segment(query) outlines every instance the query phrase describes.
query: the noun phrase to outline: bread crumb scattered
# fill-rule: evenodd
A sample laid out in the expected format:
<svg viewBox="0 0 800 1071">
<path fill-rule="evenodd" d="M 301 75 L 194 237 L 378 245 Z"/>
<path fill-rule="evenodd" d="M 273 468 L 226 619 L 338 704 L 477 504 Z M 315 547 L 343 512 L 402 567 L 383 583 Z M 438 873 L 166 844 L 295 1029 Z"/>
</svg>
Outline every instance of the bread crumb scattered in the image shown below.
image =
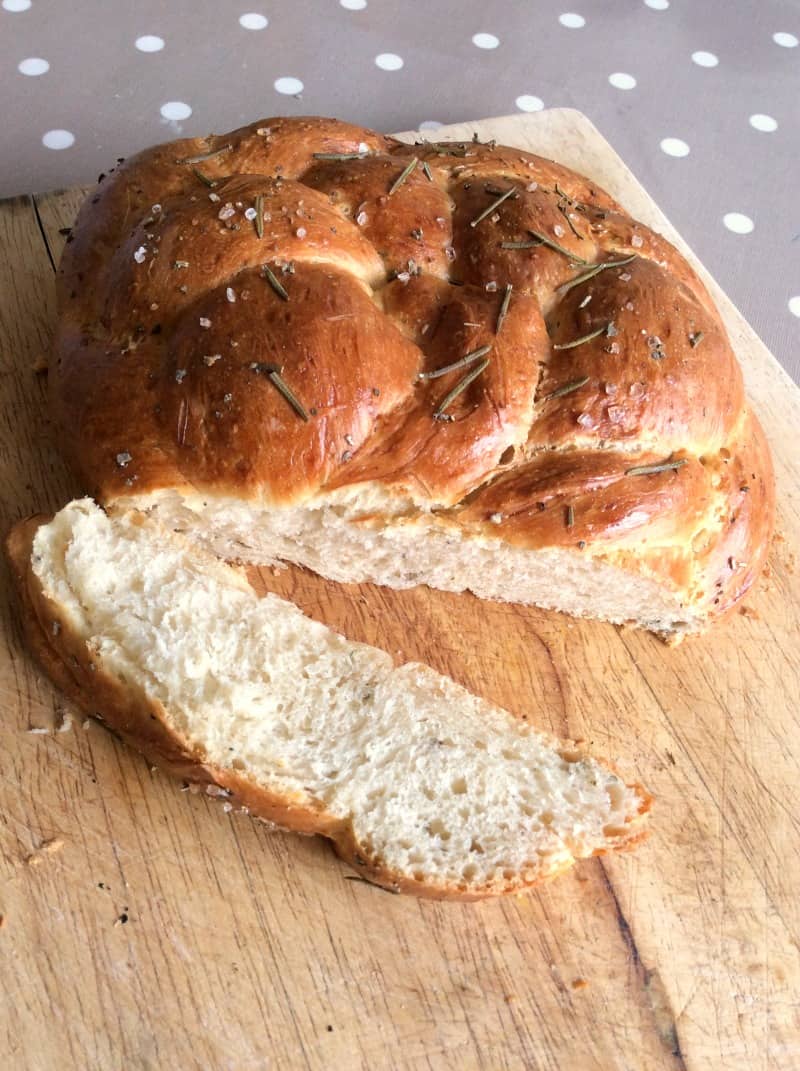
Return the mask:
<svg viewBox="0 0 800 1071">
<path fill-rule="evenodd" d="M 46 840 L 41 843 L 38 848 L 24 859 L 25 864 L 32 867 L 40 865 L 45 855 L 51 855 L 62 850 L 64 846 L 64 840 L 58 837 L 54 837 Z"/>
<path fill-rule="evenodd" d="M 578 977 L 572 980 L 571 985 L 574 990 L 580 990 L 588 987 L 589 983 L 586 979 Z"/>
<path fill-rule="evenodd" d="M 739 608 L 739 613 L 744 617 L 756 620 L 761 620 L 761 615 L 751 606 L 744 605 Z"/>
</svg>

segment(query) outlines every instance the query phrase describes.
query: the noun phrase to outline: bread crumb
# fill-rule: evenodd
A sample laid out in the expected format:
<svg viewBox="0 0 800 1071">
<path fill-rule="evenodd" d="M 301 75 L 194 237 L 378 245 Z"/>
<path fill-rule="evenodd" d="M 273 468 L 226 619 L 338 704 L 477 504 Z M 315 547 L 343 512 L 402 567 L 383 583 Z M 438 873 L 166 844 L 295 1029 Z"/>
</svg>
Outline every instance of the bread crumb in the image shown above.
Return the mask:
<svg viewBox="0 0 800 1071">
<path fill-rule="evenodd" d="M 574 990 L 580 990 L 588 987 L 589 983 L 586 979 L 578 977 L 572 980 L 571 985 Z"/>
<path fill-rule="evenodd" d="M 61 838 L 55 837 L 46 840 L 41 843 L 38 848 L 24 859 L 25 864 L 32 867 L 40 865 L 45 855 L 50 855 L 62 850 L 64 846 L 64 842 Z"/>
<path fill-rule="evenodd" d="M 34 360 L 32 367 L 34 374 L 38 375 L 47 373 L 49 369 L 49 365 L 47 356 L 43 354 L 39 354 Z"/>
<path fill-rule="evenodd" d="M 71 731 L 72 727 L 72 717 L 70 713 L 62 710 L 61 715 L 61 720 L 55 732 L 61 733 Z"/>
<path fill-rule="evenodd" d="M 739 610 L 740 615 L 755 620 L 761 620 L 761 615 L 753 607 L 745 605 L 740 607 Z"/>
</svg>

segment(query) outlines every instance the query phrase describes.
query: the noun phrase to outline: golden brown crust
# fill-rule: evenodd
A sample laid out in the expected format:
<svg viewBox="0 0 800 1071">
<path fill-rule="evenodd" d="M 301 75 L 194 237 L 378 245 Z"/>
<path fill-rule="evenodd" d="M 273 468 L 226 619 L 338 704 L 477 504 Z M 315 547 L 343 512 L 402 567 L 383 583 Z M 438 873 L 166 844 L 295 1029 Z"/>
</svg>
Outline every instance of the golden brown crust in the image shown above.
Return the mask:
<svg viewBox="0 0 800 1071">
<path fill-rule="evenodd" d="M 761 566 L 771 531 L 774 497 L 769 456 L 760 431 L 746 410 L 741 374 L 716 308 L 695 272 L 669 243 L 635 220 L 591 181 L 562 166 L 516 149 L 473 143 L 407 146 L 372 131 L 327 119 L 269 119 L 222 136 L 170 143 L 146 151 L 114 170 L 82 208 L 59 270 L 60 321 L 51 383 L 62 440 L 89 488 L 104 503 L 166 489 L 233 496 L 262 505 L 296 504 L 337 488 L 371 482 L 427 507 L 447 508 L 453 521 L 520 545 L 576 547 L 663 582 L 702 615 L 716 616 L 739 599 Z M 426 375 L 487 344 L 488 366 L 435 417 L 447 395 L 476 363 L 430 380 Z M 278 391 L 265 368 L 276 366 L 309 415 L 305 422 Z M 688 462 L 680 471 L 635 477 L 626 470 L 670 459 Z M 729 474 L 748 469 L 758 488 L 748 507 Z M 263 268 L 266 263 L 289 298 L 282 301 Z M 514 289 L 498 330 L 507 285 Z M 747 566 L 722 569 L 729 557 Z M 723 517 L 737 515 L 735 534 Z M 576 523 L 563 524 L 571 505 Z"/>
<path fill-rule="evenodd" d="M 291 832 L 321 835 L 331 840 L 336 853 L 362 877 L 393 892 L 407 892 L 424 898 L 474 900 L 525 890 L 570 868 L 574 859 L 560 860 L 533 881 L 500 882 L 483 888 L 433 884 L 426 880 L 416 880 L 386 867 L 355 839 L 351 823 L 330 815 L 308 797 L 291 800 L 239 774 L 206 761 L 204 755 L 170 726 L 164 708 L 129 681 L 124 682 L 104 670 L 94 650 L 72 630 L 55 602 L 46 596 L 31 566 L 32 545 L 37 528 L 51 519 L 37 515 L 17 524 L 6 538 L 5 549 L 15 577 L 26 643 L 55 685 L 87 714 L 97 718 L 116 735 L 168 774 L 200 787 L 210 795 L 228 800 L 234 807 Z M 648 832 L 636 826 L 609 840 L 609 847 L 622 851 L 637 844 Z M 640 800 L 638 819 L 650 809 L 652 798 L 638 783 L 634 788 Z"/>
</svg>

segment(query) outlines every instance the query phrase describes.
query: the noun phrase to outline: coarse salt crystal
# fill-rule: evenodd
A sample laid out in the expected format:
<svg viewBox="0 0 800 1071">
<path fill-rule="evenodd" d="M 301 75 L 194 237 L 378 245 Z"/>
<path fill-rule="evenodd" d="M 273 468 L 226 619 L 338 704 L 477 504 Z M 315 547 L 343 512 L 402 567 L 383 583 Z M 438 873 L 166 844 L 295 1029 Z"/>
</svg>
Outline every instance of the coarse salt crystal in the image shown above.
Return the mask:
<svg viewBox="0 0 800 1071">
<path fill-rule="evenodd" d="M 500 217 L 499 213 L 494 213 L 490 218 L 491 223 L 496 223 L 499 221 Z"/>
<path fill-rule="evenodd" d="M 146 248 L 143 244 L 134 252 L 133 257 L 136 262 L 140 264 L 143 263 L 146 257 Z"/>
<path fill-rule="evenodd" d="M 404 284 L 409 282 L 410 278 L 410 274 L 408 271 L 404 271 L 397 274 L 396 279 Z"/>
<path fill-rule="evenodd" d="M 489 518 L 490 522 L 494 524 L 498 524 L 502 523 L 503 518 L 501 513 L 492 513 Z"/>
<path fill-rule="evenodd" d="M 588 429 L 594 427 L 594 420 L 590 413 L 584 412 L 577 417 L 577 423 L 581 426 Z"/>
<path fill-rule="evenodd" d="M 221 354 L 214 354 L 212 355 L 205 355 L 203 358 L 204 363 L 209 367 L 213 366 L 217 361 L 221 360 Z"/>
<path fill-rule="evenodd" d="M 559 224 L 554 225 L 554 232 L 557 237 L 562 237 L 565 233 L 565 229 Z"/>
<path fill-rule="evenodd" d="M 631 239 L 631 246 L 635 248 L 641 248 L 643 245 L 643 239 L 639 234 L 634 234 Z"/>
<path fill-rule="evenodd" d="M 579 306 L 581 309 L 585 307 L 590 303 L 592 299 L 592 295 L 590 294 L 585 296 Z"/>
<path fill-rule="evenodd" d="M 625 272 L 619 275 L 619 279 L 624 282 L 630 281 L 631 277 L 630 273 Z"/>
<path fill-rule="evenodd" d="M 228 220 L 236 214 L 236 210 L 234 206 L 231 202 L 227 202 L 219 211 L 218 218 L 223 221 Z"/>
<path fill-rule="evenodd" d="M 629 395 L 635 398 L 639 398 L 643 397 L 645 393 L 645 389 L 642 383 L 637 381 L 632 383 L 629 388 Z"/>
<path fill-rule="evenodd" d="M 538 188 L 538 182 L 532 180 L 526 187 L 527 192 L 535 192 Z"/>
<path fill-rule="evenodd" d="M 228 302 L 233 303 L 236 301 L 236 293 L 232 287 L 226 287 L 226 298 Z"/>
<path fill-rule="evenodd" d="M 199 317 L 199 324 L 202 328 L 207 329 L 211 327 L 211 320 L 205 317 Z"/>
<path fill-rule="evenodd" d="M 116 460 L 117 464 L 121 467 L 125 467 L 129 464 L 132 459 L 132 455 L 128 451 L 124 451 L 116 454 Z"/>
<path fill-rule="evenodd" d="M 485 287 L 486 291 L 491 292 L 497 292 L 497 283 L 494 281 L 489 281 Z"/>
<path fill-rule="evenodd" d="M 250 206 L 245 210 L 244 214 L 245 218 L 249 221 L 254 221 L 258 213 L 254 207 Z"/>
<path fill-rule="evenodd" d="M 451 246 L 446 246 L 445 251 L 446 259 L 451 262 L 456 259 L 456 253 L 455 249 Z"/>
<path fill-rule="evenodd" d="M 614 342 L 609 345 L 606 349 L 607 353 L 617 355 L 620 351 L 620 347 L 618 343 Z"/>
<path fill-rule="evenodd" d="M 187 373 L 187 369 L 177 369 L 175 373 L 175 381 L 181 384 Z"/>
<path fill-rule="evenodd" d="M 359 153 L 366 153 L 369 151 L 368 147 L 366 143 L 363 141 L 359 143 L 358 150 Z"/>
<path fill-rule="evenodd" d="M 307 231 L 305 227 L 300 227 L 295 230 L 296 237 L 300 239 L 304 239 L 307 235 Z"/>
<path fill-rule="evenodd" d="M 162 205 L 158 203 L 152 205 L 150 211 L 152 216 L 156 216 L 160 214 L 162 210 Z"/>
<path fill-rule="evenodd" d="M 359 226 L 364 226 L 368 221 L 368 217 L 366 212 L 360 211 L 356 217 L 356 221 Z"/>
<path fill-rule="evenodd" d="M 216 202 L 220 202 L 220 196 L 214 192 L 208 193 L 209 201 Z"/>
<path fill-rule="evenodd" d="M 608 417 L 612 423 L 619 424 L 622 420 L 624 416 L 624 410 L 617 406 L 609 406 L 608 411 Z"/>
<path fill-rule="evenodd" d="M 605 393 L 609 396 L 613 396 L 617 394 L 618 388 L 616 384 L 609 382 L 607 382 L 604 387 Z"/>
<path fill-rule="evenodd" d="M 627 311 L 632 311 L 634 310 L 634 306 L 632 302 L 628 301 L 624 306 Z"/>
</svg>

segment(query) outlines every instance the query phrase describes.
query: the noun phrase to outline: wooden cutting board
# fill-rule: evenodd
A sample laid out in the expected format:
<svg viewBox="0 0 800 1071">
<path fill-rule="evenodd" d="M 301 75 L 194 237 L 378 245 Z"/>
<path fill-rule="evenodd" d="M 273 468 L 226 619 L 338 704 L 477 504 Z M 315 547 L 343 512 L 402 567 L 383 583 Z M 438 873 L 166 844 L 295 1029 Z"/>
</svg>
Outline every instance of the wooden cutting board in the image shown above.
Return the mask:
<svg viewBox="0 0 800 1071">
<path fill-rule="evenodd" d="M 797 1068 L 800 1064 L 800 919 L 798 829 L 800 810 L 800 587 L 791 562 L 798 535 L 800 394 L 724 295 L 711 283 L 741 361 L 751 398 L 771 437 L 777 469 L 779 531 L 769 570 L 745 609 L 707 637 L 670 650 L 652 637 L 601 624 L 420 589 L 404 593 L 333 585 L 295 569 L 260 579 L 330 625 L 406 658 L 418 658 L 560 735 L 584 738 L 656 793 L 651 837 L 635 854 L 582 863 L 574 872 L 532 894 L 476 905 L 436 904 L 388 894 L 354 879 L 322 841 L 275 834 L 168 779 L 63 702 L 20 647 L 14 600 L 2 599 L 0 626 L 0 1050 L 14 1069 L 307 1069 L 460 1068 L 614 1071 Z M 54 322 L 54 268 L 81 191 L 0 203 L 0 524 L 62 504 L 78 491 L 48 437 L 45 376 L 35 370 L 49 344 Z M 563 110 L 447 127 L 436 136 L 492 138 L 562 160 L 599 180 L 633 213 L 687 249 L 619 158 L 581 114 Z"/>
</svg>

